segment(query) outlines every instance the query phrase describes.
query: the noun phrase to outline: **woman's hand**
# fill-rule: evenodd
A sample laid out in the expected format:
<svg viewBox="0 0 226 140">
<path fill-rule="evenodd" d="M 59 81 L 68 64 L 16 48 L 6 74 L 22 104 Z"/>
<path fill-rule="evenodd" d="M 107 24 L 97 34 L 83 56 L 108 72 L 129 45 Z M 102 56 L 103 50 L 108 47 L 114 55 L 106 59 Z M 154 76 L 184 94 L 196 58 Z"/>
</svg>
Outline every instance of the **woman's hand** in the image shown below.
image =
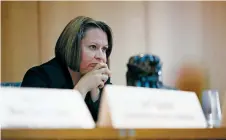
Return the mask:
<svg viewBox="0 0 226 140">
<path fill-rule="evenodd" d="M 94 69 L 83 76 L 79 81 L 74 88 L 75 89 L 79 91 L 83 96 L 85 99 L 86 94 L 93 89 L 98 88 L 103 88 L 105 83 L 111 75 L 111 73 L 109 69 L 108 68 L 107 64 L 103 63 L 100 63 L 96 65 Z"/>
<path fill-rule="evenodd" d="M 99 88 L 95 88 L 90 91 L 92 101 L 95 102 L 99 99 L 100 95 L 100 91 Z"/>
</svg>

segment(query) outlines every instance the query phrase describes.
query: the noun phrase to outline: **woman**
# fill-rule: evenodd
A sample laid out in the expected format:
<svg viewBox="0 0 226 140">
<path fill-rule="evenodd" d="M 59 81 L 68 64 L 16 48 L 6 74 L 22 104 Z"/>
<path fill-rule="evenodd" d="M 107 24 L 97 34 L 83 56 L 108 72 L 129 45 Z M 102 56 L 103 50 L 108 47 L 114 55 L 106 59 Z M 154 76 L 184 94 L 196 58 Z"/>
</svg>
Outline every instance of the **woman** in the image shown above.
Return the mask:
<svg viewBox="0 0 226 140">
<path fill-rule="evenodd" d="M 27 71 L 23 79 L 21 87 L 36 87 L 49 88 L 70 89 L 74 89 L 79 91 L 82 95 L 92 115 L 94 120 L 97 121 L 97 118 L 101 94 L 103 88 L 106 84 L 110 84 L 110 79 L 111 73 L 108 67 L 107 63 L 112 50 L 112 36 L 111 29 L 108 25 L 101 21 L 97 21 L 88 17 L 80 16 L 70 21 L 64 29 L 57 41 L 55 48 L 55 57 L 51 60 L 39 66 L 33 67 Z"/>
</svg>

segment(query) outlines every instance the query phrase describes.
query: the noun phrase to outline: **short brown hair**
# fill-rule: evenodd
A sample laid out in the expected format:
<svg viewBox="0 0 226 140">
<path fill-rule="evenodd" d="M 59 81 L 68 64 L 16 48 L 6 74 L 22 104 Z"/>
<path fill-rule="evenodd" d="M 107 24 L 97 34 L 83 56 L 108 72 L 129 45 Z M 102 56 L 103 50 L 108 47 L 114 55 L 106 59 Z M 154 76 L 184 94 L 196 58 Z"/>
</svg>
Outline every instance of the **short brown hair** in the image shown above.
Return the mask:
<svg viewBox="0 0 226 140">
<path fill-rule="evenodd" d="M 81 16 L 80 16 L 71 20 L 66 26 L 59 37 L 56 44 L 55 49 L 55 54 L 56 58 L 58 58 L 70 68 L 75 71 L 79 71 L 81 58 L 81 49 L 80 44 L 82 39 L 84 38 L 85 34 L 89 29 L 94 28 L 98 28 L 102 30 L 107 34 L 108 44 L 108 48 L 106 52 L 107 57 L 107 61 L 111 53 L 113 44 L 112 32 L 110 27 L 105 23 L 101 21 L 97 21 L 89 17 Z"/>
</svg>

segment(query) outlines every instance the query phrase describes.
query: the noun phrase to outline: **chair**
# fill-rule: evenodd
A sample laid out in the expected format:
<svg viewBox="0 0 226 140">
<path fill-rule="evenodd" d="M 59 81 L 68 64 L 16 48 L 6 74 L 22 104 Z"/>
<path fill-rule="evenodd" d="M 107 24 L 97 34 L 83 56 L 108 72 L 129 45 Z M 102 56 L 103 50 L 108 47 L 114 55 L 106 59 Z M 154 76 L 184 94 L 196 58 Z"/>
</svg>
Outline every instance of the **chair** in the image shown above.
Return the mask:
<svg viewBox="0 0 226 140">
<path fill-rule="evenodd" d="M 1 82 L 1 87 L 20 87 L 21 86 L 21 82 L 3 82 L 2 84 Z"/>
</svg>

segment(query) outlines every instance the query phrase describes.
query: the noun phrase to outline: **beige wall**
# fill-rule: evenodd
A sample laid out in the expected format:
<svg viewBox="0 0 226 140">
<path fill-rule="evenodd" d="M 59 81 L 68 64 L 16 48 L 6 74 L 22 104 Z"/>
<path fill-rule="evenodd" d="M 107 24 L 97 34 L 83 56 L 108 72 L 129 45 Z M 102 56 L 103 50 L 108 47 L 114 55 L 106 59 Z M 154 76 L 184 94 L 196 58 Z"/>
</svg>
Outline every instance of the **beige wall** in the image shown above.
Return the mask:
<svg viewBox="0 0 226 140">
<path fill-rule="evenodd" d="M 178 2 L 149 2 L 147 7 L 148 27 L 148 52 L 156 54 L 160 56 L 163 62 L 163 79 L 166 84 L 174 86 L 178 76 L 178 72 L 181 66 L 186 62 L 193 62 L 194 64 L 198 64 L 208 71 L 208 77 L 210 81 L 210 88 L 214 88 L 220 90 L 222 97 L 226 89 L 226 63 L 223 62 L 226 58 L 226 13 L 226 2 Z"/>
<path fill-rule="evenodd" d="M 37 2 L 2 2 L 2 13 L 1 20 L 2 34 L 1 39 L 2 43 L 1 50 L 2 48 L 1 59 L 2 59 L 1 63 L 2 81 L 21 81 L 23 75 L 26 70 L 31 66 L 36 65 L 40 63 L 39 58 L 39 50 L 38 31 L 38 27 Z"/>
<path fill-rule="evenodd" d="M 203 10 L 203 32 L 203 36 L 202 40 L 203 46 L 204 61 L 209 71 L 210 75 L 210 82 L 211 88 L 215 88 L 220 90 L 221 93 L 225 93 L 224 95 L 226 96 L 226 2 L 206 2 L 203 6 L 202 10 Z"/>
<path fill-rule="evenodd" d="M 144 52 L 153 53 L 159 55 L 163 62 L 163 74 L 164 82 L 168 85 L 174 86 L 177 75 L 177 72 L 181 65 L 187 61 L 193 61 L 196 63 L 202 63 L 203 67 L 208 69 L 210 78 L 210 87 L 220 89 L 221 92 L 226 91 L 226 73 L 226 66 L 223 62 L 226 58 L 225 52 L 226 48 L 226 15 L 226 2 L 143 2 L 139 2 L 2 2 L 2 81 L 21 81 L 23 76 L 27 69 L 34 65 L 43 63 L 53 57 L 55 43 L 60 33 L 66 24 L 73 18 L 79 15 L 86 15 L 106 22 L 112 27 L 114 35 L 114 48 L 112 54 L 110 63 L 113 74 L 112 80 L 114 84 L 125 84 L 126 63 L 131 55 Z"/>
<path fill-rule="evenodd" d="M 169 2 L 171 3 L 163 2 L 153 2 L 149 3 L 148 12 L 149 25 L 148 31 L 149 29 L 149 38 L 148 40 L 150 48 L 148 52 L 156 54 L 160 56 L 163 62 L 163 78 L 166 84 L 174 86 L 175 78 L 177 75 L 177 70 L 181 64 L 189 59 L 193 59 L 198 62 L 202 60 L 202 52 L 203 54 L 202 45 L 202 6 L 200 2 Z"/>
</svg>

